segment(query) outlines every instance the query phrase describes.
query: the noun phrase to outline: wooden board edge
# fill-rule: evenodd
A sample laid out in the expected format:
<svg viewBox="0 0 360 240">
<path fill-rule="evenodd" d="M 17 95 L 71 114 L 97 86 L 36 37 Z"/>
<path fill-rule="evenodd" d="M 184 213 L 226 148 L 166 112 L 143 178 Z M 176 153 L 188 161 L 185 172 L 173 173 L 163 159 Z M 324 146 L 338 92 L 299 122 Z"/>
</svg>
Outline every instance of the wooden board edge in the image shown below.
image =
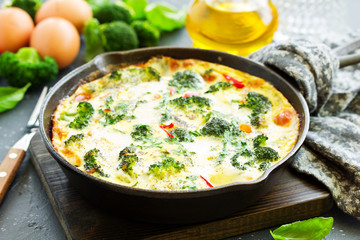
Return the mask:
<svg viewBox="0 0 360 240">
<path fill-rule="evenodd" d="M 67 225 L 63 215 L 62 215 L 58 205 L 53 195 L 49 185 L 46 180 L 45 176 L 38 161 L 36 161 L 35 153 L 33 151 L 32 147 L 29 147 L 30 157 L 31 155 L 31 161 L 38 175 L 47 195 L 55 213 L 64 232 L 68 240 L 70 240 L 74 239 Z M 32 143 L 31 141 L 30 146 Z"/>
<path fill-rule="evenodd" d="M 242 216 L 238 216 L 209 223 L 197 225 L 190 227 L 189 226 L 185 227 L 181 230 L 177 230 L 167 233 L 149 237 L 144 239 L 155 239 L 159 240 L 166 239 L 179 240 L 183 239 L 192 240 L 198 240 L 202 239 L 207 240 L 212 240 L 226 238 L 267 228 L 296 221 L 303 220 L 318 216 L 325 213 L 331 209 L 333 205 L 333 201 L 331 195 L 329 195 L 315 201 L 304 201 L 303 203 L 281 209 L 274 209 L 261 213 L 261 218 L 258 212 Z M 294 207 L 298 209 L 298 214 L 295 214 L 289 209 L 293 210 Z M 254 225 L 252 224 L 256 221 L 258 224 Z M 252 221 L 248 220 L 252 218 Z"/>
</svg>

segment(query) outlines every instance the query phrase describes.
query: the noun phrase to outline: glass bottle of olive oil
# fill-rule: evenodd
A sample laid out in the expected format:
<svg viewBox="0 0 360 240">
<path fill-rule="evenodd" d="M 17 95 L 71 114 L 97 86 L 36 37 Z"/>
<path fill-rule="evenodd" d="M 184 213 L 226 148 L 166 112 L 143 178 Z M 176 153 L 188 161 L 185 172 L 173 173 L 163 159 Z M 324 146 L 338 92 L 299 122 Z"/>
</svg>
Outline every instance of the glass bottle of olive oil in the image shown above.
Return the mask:
<svg viewBox="0 0 360 240">
<path fill-rule="evenodd" d="M 186 27 L 188 32 L 194 43 L 194 47 L 224 51 L 239 55 L 246 56 L 271 42 L 278 25 L 278 13 L 275 7 L 270 0 L 194 0 L 190 5 L 186 19 Z"/>
</svg>

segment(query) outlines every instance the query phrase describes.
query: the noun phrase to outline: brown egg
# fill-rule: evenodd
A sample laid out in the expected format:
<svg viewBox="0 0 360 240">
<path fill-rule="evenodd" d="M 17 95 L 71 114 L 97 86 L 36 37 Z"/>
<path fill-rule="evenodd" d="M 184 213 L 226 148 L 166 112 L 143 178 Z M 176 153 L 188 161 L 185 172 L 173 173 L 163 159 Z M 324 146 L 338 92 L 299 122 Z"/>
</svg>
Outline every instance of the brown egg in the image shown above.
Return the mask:
<svg viewBox="0 0 360 240">
<path fill-rule="evenodd" d="M 31 36 L 30 42 L 30 46 L 36 49 L 42 57 L 47 56 L 53 57 L 56 61 L 60 69 L 64 68 L 73 62 L 77 56 L 79 52 L 80 48 L 80 37 L 78 32 L 74 26 L 68 21 L 64 19 L 60 18 L 47 18 L 39 23 L 35 28 Z"/>
<path fill-rule="evenodd" d="M 52 17 L 60 17 L 65 19 L 71 22 L 77 29 L 81 34 L 85 24 L 89 18 L 93 17 L 92 11 L 89 5 L 86 1 L 82 0 L 49 0 L 44 3 L 36 13 L 35 20 L 37 24 L 41 21 L 47 18 Z"/>
<path fill-rule="evenodd" d="M 34 28 L 34 24 L 32 19 L 31 19 L 30 15 L 20 8 L 10 7 L 8 8 L 0 9 L 0 54 L 6 51 L 16 52 L 19 49 L 28 45 L 31 34 Z"/>
</svg>

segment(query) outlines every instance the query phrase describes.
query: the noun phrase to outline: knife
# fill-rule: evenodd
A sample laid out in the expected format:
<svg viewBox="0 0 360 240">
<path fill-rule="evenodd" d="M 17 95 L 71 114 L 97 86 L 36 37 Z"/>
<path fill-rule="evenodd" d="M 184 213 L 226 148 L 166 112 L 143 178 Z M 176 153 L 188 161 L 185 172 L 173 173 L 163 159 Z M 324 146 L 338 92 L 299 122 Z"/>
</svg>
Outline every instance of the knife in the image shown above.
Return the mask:
<svg viewBox="0 0 360 240">
<path fill-rule="evenodd" d="M 28 147 L 32 138 L 35 134 L 38 129 L 39 125 L 38 117 L 39 115 L 42 103 L 44 100 L 48 90 L 49 89 L 45 86 L 42 91 L 33 111 L 26 126 L 27 132 L 21 139 L 12 146 L 0 165 L 0 205 L 2 201 L 17 172 L 22 162 L 25 157 Z"/>
</svg>

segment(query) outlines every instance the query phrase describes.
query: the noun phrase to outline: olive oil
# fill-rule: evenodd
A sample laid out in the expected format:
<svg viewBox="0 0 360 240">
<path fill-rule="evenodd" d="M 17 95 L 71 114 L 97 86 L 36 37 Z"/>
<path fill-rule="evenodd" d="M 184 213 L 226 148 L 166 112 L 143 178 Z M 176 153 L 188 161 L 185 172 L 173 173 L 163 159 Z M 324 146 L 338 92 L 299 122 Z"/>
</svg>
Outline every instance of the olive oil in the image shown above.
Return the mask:
<svg viewBox="0 0 360 240">
<path fill-rule="evenodd" d="M 278 25 L 278 14 L 274 5 L 268 0 L 194 0 L 190 6 L 188 12 L 186 19 L 186 27 L 188 32 L 194 43 L 194 47 L 224 51 L 239 55 L 246 56 L 267 44 L 271 42 Z"/>
</svg>

